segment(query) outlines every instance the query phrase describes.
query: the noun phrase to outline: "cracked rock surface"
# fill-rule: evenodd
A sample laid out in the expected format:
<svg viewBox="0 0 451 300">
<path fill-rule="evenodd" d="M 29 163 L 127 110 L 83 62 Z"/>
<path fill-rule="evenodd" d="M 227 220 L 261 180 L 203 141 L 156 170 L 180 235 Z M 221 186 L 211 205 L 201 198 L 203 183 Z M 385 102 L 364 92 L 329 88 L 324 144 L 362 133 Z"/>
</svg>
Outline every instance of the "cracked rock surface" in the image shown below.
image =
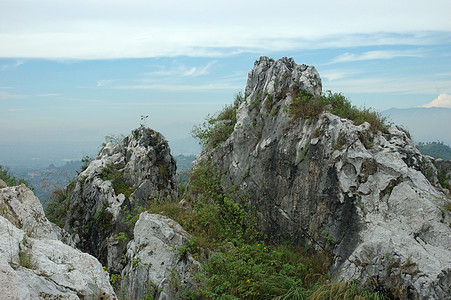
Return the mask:
<svg viewBox="0 0 451 300">
<path fill-rule="evenodd" d="M 404 131 L 393 125 L 385 132 L 373 132 L 367 122 L 357 126 L 351 121 L 326 112 L 314 119 L 292 119 L 287 112 L 288 106 L 300 90 L 305 89 L 318 96 L 321 92 L 321 79 L 313 66 L 295 65 L 293 59 L 282 58 L 276 61 L 262 56 L 255 64 L 249 75 L 246 90 L 247 99 L 237 108 L 237 121 L 230 137 L 216 148 L 203 152 L 196 162 L 212 161 L 225 176 L 224 185 L 240 187 L 256 210 L 259 228 L 274 241 L 286 241 L 331 250 L 335 257 L 331 272 L 336 279 L 367 281 L 375 280 L 386 289 L 404 299 L 451 299 L 451 215 L 443 207 L 448 200 L 437 180 L 437 170 L 431 158 L 421 154 Z"/>
<path fill-rule="evenodd" d="M 96 258 L 72 247 L 62 241 L 71 243 L 69 235 L 46 219 L 41 204 L 32 191 L 23 185 L 12 187 L 0 188 L 0 273 L 1 299 L 112 299 L 115 295 L 109 281 L 108 274 Z"/>
</svg>

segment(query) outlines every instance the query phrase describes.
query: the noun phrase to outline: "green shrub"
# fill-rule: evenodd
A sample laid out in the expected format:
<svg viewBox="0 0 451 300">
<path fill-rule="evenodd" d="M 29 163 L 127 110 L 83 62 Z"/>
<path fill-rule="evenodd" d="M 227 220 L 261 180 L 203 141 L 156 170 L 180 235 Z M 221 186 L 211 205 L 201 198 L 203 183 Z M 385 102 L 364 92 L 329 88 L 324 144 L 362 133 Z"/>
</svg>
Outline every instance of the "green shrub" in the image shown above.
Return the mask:
<svg viewBox="0 0 451 300">
<path fill-rule="evenodd" d="M 373 132 L 382 131 L 386 131 L 387 127 L 385 118 L 378 113 L 370 109 L 366 108 L 359 109 L 351 104 L 349 100 L 340 93 L 333 93 L 329 91 L 318 97 L 315 96 L 307 90 L 301 90 L 295 99 L 293 100 L 288 109 L 289 114 L 295 119 L 298 118 L 317 118 L 322 112 L 326 110 L 340 117 L 352 120 L 357 125 L 367 122 L 371 125 L 371 129 Z"/>
<path fill-rule="evenodd" d="M 75 178 L 65 187 L 56 187 L 52 192 L 49 198 L 49 202 L 45 209 L 45 213 L 48 220 L 52 222 L 58 226 L 63 228 L 64 227 L 67 214 L 70 208 L 70 199 L 74 189 L 75 189 L 76 183 Z"/>
<path fill-rule="evenodd" d="M 212 116 L 208 115 L 206 119 L 202 124 L 198 126 L 194 126 L 192 132 L 192 136 L 199 140 L 199 142 L 204 149 L 212 149 L 217 147 L 230 136 L 234 129 L 236 122 L 236 111 L 239 106 L 244 100 L 242 94 L 238 93 L 235 98 L 234 105 L 226 105 L 220 113 L 216 116 Z"/>
<path fill-rule="evenodd" d="M 449 182 L 449 178 L 446 171 L 438 170 L 437 171 L 437 177 L 440 184 L 443 188 L 448 189 L 450 188 Z"/>
<path fill-rule="evenodd" d="M 126 174 L 120 170 L 124 168 L 124 165 L 107 164 L 98 176 L 103 180 L 107 180 L 111 181 L 114 190 L 116 195 L 123 194 L 128 198 L 136 190 L 127 183 L 126 178 Z"/>
<path fill-rule="evenodd" d="M 311 300 L 336 299 L 345 300 L 378 300 L 389 299 L 382 294 L 378 292 L 372 292 L 365 288 L 361 285 L 357 283 L 353 282 L 345 282 L 341 281 L 339 282 L 333 282 L 319 285 L 308 299 Z"/>
<path fill-rule="evenodd" d="M 295 99 L 290 103 L 289 110 L 289 114 L 294 118 L 315 118 L 319 116 L 325 109 L 326 102 L 325 104 L 324 98 L 320 97 L 316 97 L 307 90 L 301 90 Z"/>
<path fill-rule="evenodd" d="M 36 264 L 31 254 L 31 251 L 28 249 L 19 252 L 19 265 L 25 268 L 32 269 L 36 269 Z"/>
<path fill-rule="evenodd" d="M 309 291 L 317 282 L 327 279 L 326 273 L 328 269 L 330 260 L 317 255 L 298 247 L 284 245 L 271 247 L 261 242 L 257 242 L 250 244 L 244 244 L 216 254 L 210 258 L 206 266 L 207 286 L 205 293 L 209 298 L 217 299 L 221 296 L 227 295 L 229 299 L 272 299 L 276 297 L 283 299 L 293 299 L 297 294 L 302 300 L 309 295 Z"/>
<path fill-rule="evenodd" d="M 22 183 L 26 185 L 29 189 L 33 190 L 33 188 L 31 184 L 24 179 L 18 179 L 10 173 L 8 169 L 3 167 L 4 166 L 0 165 L 0 179 L 4 181 L 7 185 L 8 186 L 16 186 L 22 184 Z"/>
</svg>

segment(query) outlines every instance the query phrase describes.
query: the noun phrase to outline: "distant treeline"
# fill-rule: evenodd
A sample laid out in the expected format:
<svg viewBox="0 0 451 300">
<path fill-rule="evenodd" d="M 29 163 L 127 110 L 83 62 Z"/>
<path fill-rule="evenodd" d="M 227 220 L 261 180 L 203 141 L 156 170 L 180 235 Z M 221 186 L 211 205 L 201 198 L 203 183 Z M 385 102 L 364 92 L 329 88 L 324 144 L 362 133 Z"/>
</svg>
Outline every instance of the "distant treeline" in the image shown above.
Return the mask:
<svg viewBox="0 0 451 300">
<path fill-rule="evenodd" d="M 418 149 L 419 149 L 422 154 L 431 156 L 435 158 L 440 158 L 446 160 L 451 160 L 451 148 L 447 145 L 442 142 L 438 141 L 439 142 L 433 142 L 423 143 L 421 142 L 417 144 Z"/>
</svg>

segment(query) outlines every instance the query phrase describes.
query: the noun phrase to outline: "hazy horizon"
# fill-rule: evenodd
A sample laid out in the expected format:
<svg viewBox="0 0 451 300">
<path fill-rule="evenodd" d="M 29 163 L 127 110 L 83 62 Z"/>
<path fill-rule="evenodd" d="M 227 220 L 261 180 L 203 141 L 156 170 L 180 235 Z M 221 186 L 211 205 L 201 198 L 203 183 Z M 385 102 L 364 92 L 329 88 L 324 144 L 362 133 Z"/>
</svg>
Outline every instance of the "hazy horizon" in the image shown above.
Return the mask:
<svg viewBox="0 0 451 300">
<path fill-rule="evenodd" d="M 195 152 L 196 142 L 189 137 L 192 127 L 234 100 L 234 94 L 244 90 L 248 73 L 260 56 L 293 57 L 297 64 L 314 65 L 321 76 L 324 90 L 343 93 L 354 105 L 383 111 L 391 108 L 430 107 L 451 107 L 451 23 L 447 14 L 451 9 L 451 2 L 443 0 L 402 2 L 383 0 L 372 3 L 357 1 L 242 1 L 218 1 L 214 3 L 197 0 L 187 2 L 134 0 L 130 1 L 76 0 L 59 1 L 1 0 L 0 8 L 0 161 L 60 160 L 94 154 L 107 135 L 127 134 L 141 123 L 140 115 L 148 115 L 147 125 L 163 133 L 169 141 L 174 154 Z"/>
</svg>

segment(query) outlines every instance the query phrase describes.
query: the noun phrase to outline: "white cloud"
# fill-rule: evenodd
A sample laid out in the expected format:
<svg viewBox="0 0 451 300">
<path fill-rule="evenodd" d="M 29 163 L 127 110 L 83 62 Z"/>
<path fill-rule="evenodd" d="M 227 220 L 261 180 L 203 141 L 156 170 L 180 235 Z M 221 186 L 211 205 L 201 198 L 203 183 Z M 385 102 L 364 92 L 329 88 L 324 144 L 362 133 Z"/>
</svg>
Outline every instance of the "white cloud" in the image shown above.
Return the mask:
<svg viewBox="0 0 451 300">
<path fill-rule="evenodd" d="M 3 0 L 0 15 L 0 45 L 0 57 L 32 57 L 58 59 L 94 59 L 127 58 L 187 55 L 192 56 L 223 56 L 241 52 L 284 51 L 302 48 L 313 49 L 362 45 L 413 44 L 431 44 L 431 40 L 448 40 L 451 27 L 448 14 L 451 9 L 451 2 L 447 0 L 411 0 L 407 6 L 403 1 L 384 0 L 368 1 L 349 0 L 344 3 L 330 0 L 304 1 L 280 0 L 274 7 L 274 0 L 252 0 L 246 1 L 234 0 L 209 2 L 205 0 L 179 1 L 174 0 L 158 1 L 131 0 L 127 1 L 85 0 L 44 0 L 37 2 L 33 0 Z"/>
<path fill-rule="evenodd" d="M 35 95 L 38 97 L 54 97 L 63 96 L 63 94 L 53 93 L 49 93 L 45 94 L 41 94 Z"/>
<path fill-rule="evenodd" d="M 189 70 L 182 75 L 184 76 L 197 76 L 204 75 L 208 73 L 208 69 L 218 61 L 213 61 L 204 66 L 199 68 L 193 67 Z"/>
<path fill-rule="evenodd" d="M 20 99 L 26 97 L 25 95 L 11 94 L 12 93 L 2 92 L 0 90 L 0 100 L 16 99 Z"/>
<path fill-rule="evenodd" d="M 353 61 L 375 60 L 386 59 L 391 59 L 401 57 L 422 57 L 423 55 L 416 51 L 410 51 L 388 50 L 381 50 L 377 51 L 369 51 L 361 54 L 345 53 L 340 55 L 333 59 L 330 63 L 352 62 Z"/>
<path fill-rule="evenodd" d="M 428 107 L 426 108 L 434 107 L 438 107 L 451 108 L 451 95 L 445 94 L 440 94 L 437 98 L 426 104 L 419 107 Z"/>
<path fill-rule="evenodd" d="M 10 108 L 6 110 L 10 112 L 22 111 L 24 109 L 14 108 Z"/>
<path fill-rule="evenodd" d="M 321 78 L 323 78 L 329 81 L 333 81 L 338 80 L 352 76 L 361 73 L 362 71 L 353 70 L 335 69 L 332 69 L 328 70 L 323 70 L 319 73 L 321 74 Z"/>
<path fill-rule="evenodd" d="M 154 84 L 149 85 L 141 85 L 119 86 L 115 87 L 116 89 L 135 90 L 145 89 L 154 90 L 177 91 L 190 91 L 211 90 L 233 90 L 235 91 L 243 88 L 242 86 L 226 84 L 217 84 L 195 85 L 174 85 Z"/>
<path fill-rule="evenodd" d="M 112 80 L 97 80 L 97 87 L 100 87 L 108 85 L 114 81 Z"/>
<path fill-rule="evenodd" d="M 22 61 L 17 61 L 13 64 L 2 65 L 0 68 L 0 71 L 13 70 L 17 68 L 25 62 Z"/>
</svg>

